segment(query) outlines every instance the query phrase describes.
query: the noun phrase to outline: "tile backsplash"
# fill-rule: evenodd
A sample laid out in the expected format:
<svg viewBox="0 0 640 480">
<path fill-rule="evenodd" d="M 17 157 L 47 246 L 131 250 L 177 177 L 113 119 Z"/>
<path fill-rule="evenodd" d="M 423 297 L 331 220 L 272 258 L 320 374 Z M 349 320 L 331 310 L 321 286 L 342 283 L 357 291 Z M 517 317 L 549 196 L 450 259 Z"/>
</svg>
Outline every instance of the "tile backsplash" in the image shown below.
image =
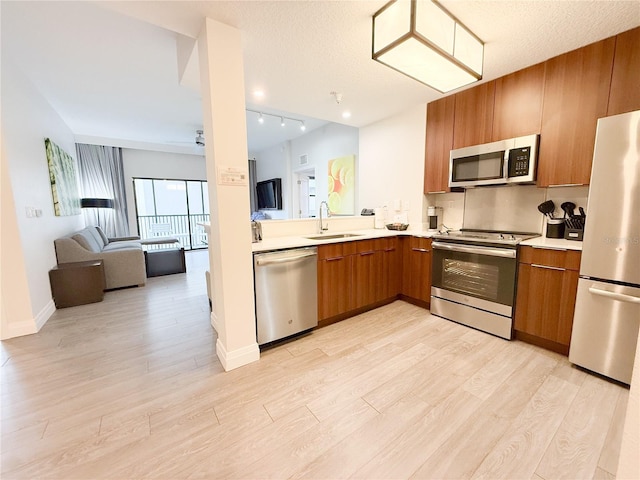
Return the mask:
<svg viewBox="0 0 640 480">
<path fill-rule="evenodd" d="M 577 207 L 582 207 L 587 211 L 587 202 L 589 190 L 589 186 L 556 187 L 541 189 L 531 186 L 506 186 L 502 187 L 481 187 L 460 193 L 430 194 L 425 196 L 424 209 L 426 216 L 426 206 L 431 205 L 442 207 L 443 225 L 450 229 L 456 230 L 462 228 L 481 228 L 472 220 L 469 227 L 465 222 L 465 200 L 468 204 L 467 219 L 472 210 L 474 210 L 473 217 L 483 212 L 478 207 L 476 200 L 481 199 L 494 204 L 483 207 L 492 210 L 506 207 L 516 215 L 524 213 L 528 219 L 527 224 L 535 223 L 534 230 L 543 234 L 546 228 L 546 217 L 537 211 L 537 205 L 543 201 L 552 200 L 556 206 L 555 217 L 562 217 L 563 213 L 559 206 L 563 203 L 569 201 L 576 204 L 576 213 L 578 213 Z M 517 230 L 517 226 L 512 229 Z"/>
</svg>

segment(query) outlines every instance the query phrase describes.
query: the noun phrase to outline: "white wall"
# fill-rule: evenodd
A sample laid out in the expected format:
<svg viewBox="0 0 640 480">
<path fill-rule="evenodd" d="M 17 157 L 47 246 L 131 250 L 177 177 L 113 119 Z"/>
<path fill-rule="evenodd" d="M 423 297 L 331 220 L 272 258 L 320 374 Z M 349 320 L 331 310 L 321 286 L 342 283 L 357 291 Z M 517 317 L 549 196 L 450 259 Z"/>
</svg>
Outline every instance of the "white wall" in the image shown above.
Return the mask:
<svg viewBox="0 0 640 480">
<path fill-rule="evenodd" d="M 359 136 L 357 128 L 335 123 L 329 123 L 289 142 L 277 146 L 260 152 L 255 155 L 257 163 L 256 167 L 258 180 L 264 180 L 272 178 L 282 178 L 283 190 L 283 211 L 265 210 L 271 218 L 278 219 L 293 218 L 297 207 L 297 191 L 295 184 L 295 172 L 315 168 L 316 178 L 316 205 L 327 198 L 328 161 L 332 159 L 343 156 L 350 155 L 356 155 L 356 173 L 359 168 L 358 160 L 359 154 Z M 306 154 L 309 162 L 305 165 L 300 165 L 300 156 Z M 359 214 L 358 191 L 359 187 L 356 183 L 356 214 Z"/>
<path fill-rule="evenodd" d="M 132 235 L 137 233 L 136 213 L 133 186 L 133 178 L 151 178 L 168 179 L 207 180 L 205 156 L 199 155 L 192 155 L 132 149 L 123 149 L 123 159 L 127 202 L 130 231 Z"/>
<path fill-rule="evenodd" d="M 395 199 L 401 201 L 403 210 L 408 210 L 408 223 L 416 228 L 421 228 L 424 221 L 423 206 L 425 197 L 423 185 L 426 118 L 426 105 L 422 104 L 392 117 L 367 126 L 360 129 L 360 145 L 359 166 L 357 175 L 359 188 L 359 208 L 373 208 L 386 205 L 391 215 Z"/>
<path fill-rule="evenodd" d="M 2 57 L 2 172 L 10 178 L 11 188 L 3 188 L 1 193 L 3 213 L 2 220 L 2 232 L 3 258 L 2 307 L 9 318 L 3 318 L 2 338 L 36 332 L 54 311 L 48 275 L 48 270 L 57 264 L 53 239 L 84 227 L 83 215 L 56 217 L 54 213 L 44 141 L 48 137 L 75 159 L 75 143 L 73 134 L 58 114 L 27 78 L 22 75 L 7 57 Z M 34 207 L 42 210 L 42 217 L 26 218 L 25 207 Z M 10 305 L 21 302 L 29 307 L 28 311 L 23 308 L 13 309 Z M 6 205 L 14 205 L 14 215 L 5 215 Z M 10 255 L 5 250 L 12 245 Z M 4 275 L 12 274 L 9 278 Z"/>
</svg>

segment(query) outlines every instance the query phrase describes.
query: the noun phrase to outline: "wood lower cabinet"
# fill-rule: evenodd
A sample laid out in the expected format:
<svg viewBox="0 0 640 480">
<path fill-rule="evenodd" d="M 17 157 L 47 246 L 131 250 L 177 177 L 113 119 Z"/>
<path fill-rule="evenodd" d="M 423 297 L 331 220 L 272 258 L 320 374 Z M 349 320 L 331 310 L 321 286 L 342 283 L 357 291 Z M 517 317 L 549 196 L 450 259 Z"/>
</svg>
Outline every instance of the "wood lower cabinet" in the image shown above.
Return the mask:
<svg viewBox="0 0 640 480">
<path fill-rule="evenodd" d="M 607 115 L 614 115 L 634 111 L 640 109 L 640 82 L 638 78 L 638 72 L 640 72 L 640 27 L 627 31 L 616 36 L 615 51 Z"/>
<path fill-rule="evenodd" d="M 432 253 L 431 242 L 430 238 L 413 237 L 403 238 L 403 268 L 402 295 L 409 300 L 426 307 L 430 306 L 431 275 Z"/>
<path fill-rule="evenodd" d="M 615 44 L 616 38 L 612 37 L 551 59 L 545 62 L 545 76 L 544 99 L 538 163 L 538 186 L 543 187 L 563 185 L 589 184 L 596 131 L 597 119 L 606 116 L 610 89 Z"/>
<path fill-rule="evenodd" d="M 385 238 L 338 243 L 318 246 L 318 318 L 321 325 L 323 321 L 330 320 L 324 324 L 332 323 L 341 316 L 346 317 L 351 312 L 356 313 L 360 310 L 365 310 L 395 299 L 400 292 L 400 281 L 402 269 L 401 254 L 398 237 Z"/>
<path fill-rule="evenodd" d="M 427 105 L 425 154 L 424 181 L 424 194 L 450 192 L 448 184 L 450 151 L 453 147 L 454 116 L 455 96 L 452 95 L 432 102 Z"/>
<path fill-rule="evenodd" d="M 521 247 L 518 276 L 517 293 L 514 328 L 518 339 L 567 355 L 569 350 L 579 273 L 580 252 L 559 250 L 541 249 L 530 247 Z"/>
<path fill-rule="evenodd" d="M 318 317 L 319 321 L 347 312 L 354 308 L 352 289 L 353 283 L 353 256 L 355 252 L 355 242 L 347 242 L 318 246 Z"/>
</svg>

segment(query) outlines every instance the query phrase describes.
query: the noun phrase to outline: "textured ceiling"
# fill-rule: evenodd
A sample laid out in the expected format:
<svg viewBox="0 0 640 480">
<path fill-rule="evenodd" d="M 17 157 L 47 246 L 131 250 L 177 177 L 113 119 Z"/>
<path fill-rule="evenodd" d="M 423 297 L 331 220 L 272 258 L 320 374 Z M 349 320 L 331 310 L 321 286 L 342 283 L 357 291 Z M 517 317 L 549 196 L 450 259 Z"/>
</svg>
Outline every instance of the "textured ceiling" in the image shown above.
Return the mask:
<svg viewBox="0 0 640 480">
<path fill-rule="evenodd" d="M 2 2 L 2 51 L 21 67 L 77 134 L 166 144 L 192 144 L 195 130 L 202 125 L 199 93 L 180 84 L 176 48 L 177 38 L 196 37 L 206 16 L 241 29 L 243 39 L 247 103 L 251 108 L 274 112 L 283 111 L 296 118 L 319 119 L 315 126 L 330 121 L 361 127 L 442 95 L 371 60 L 371 16 L 386 1 L 226 1 L 204 2 L 175 1 L 113 2 Z M 570 50 L 640 25 L 640 3 L 636 1 L 444 1 L 440 2 L 485 42 L 484 82 Z M 248 117 L 249 149 L 255 151 L 279 140 L 282 129 L 263 136 Z M 338 106 L 329 92 L 342 92 L 344 101 Z M 261 101 L 251 97 L 256 88 L 267 93 Z M 345 108 L 353 113 L 347 121 L 340 115 Z"/>
</svg>

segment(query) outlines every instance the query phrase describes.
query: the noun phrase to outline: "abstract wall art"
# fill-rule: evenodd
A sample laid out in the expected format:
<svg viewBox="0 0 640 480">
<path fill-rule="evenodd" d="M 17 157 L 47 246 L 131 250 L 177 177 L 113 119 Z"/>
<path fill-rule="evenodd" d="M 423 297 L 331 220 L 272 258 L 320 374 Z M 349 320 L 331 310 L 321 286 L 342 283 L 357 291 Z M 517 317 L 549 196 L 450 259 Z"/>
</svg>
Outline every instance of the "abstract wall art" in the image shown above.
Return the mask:
<svg viewBox="0 0 640 480">
<path fill-rule="evenodd" d="M 47 138 L 45 144 L 55 215 L 62 216 L 78 215 L 81 213 L 79 192 L 74 159 L 56 144 Z"/>
<path fill-rule="evenodd" d="M 355 215 L 355 155 L 348 155 L 328 161 L 328 204 L 331 214 L 340 215 Z"/>
</svg>

